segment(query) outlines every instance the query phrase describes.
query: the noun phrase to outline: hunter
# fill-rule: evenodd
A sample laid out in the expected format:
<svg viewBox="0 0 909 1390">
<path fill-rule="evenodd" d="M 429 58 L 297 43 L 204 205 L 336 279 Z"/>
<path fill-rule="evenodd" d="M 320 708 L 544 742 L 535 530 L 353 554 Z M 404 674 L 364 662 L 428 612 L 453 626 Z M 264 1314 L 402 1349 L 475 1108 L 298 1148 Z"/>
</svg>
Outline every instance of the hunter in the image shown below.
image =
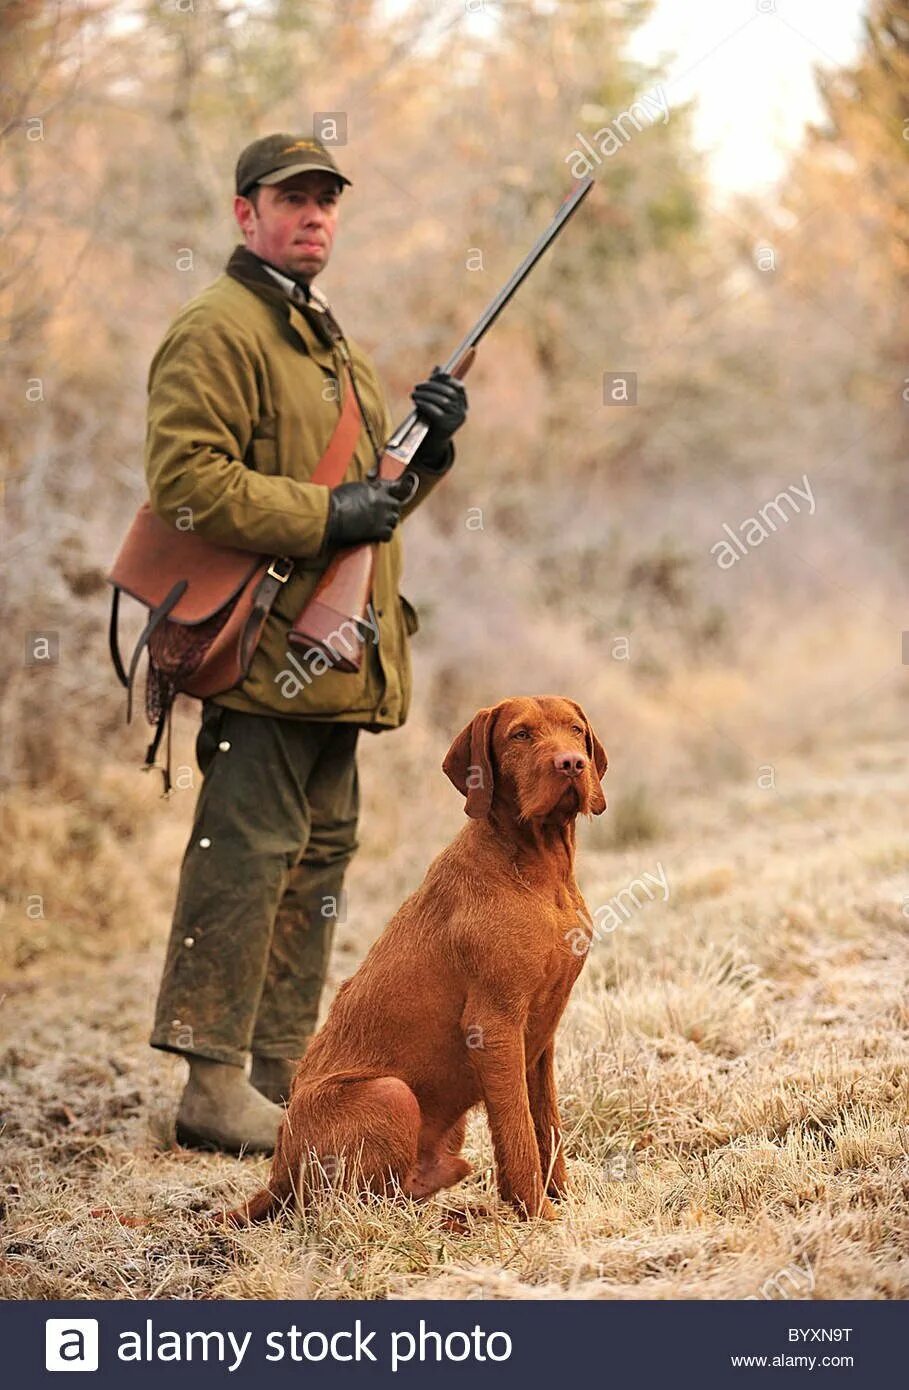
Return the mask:
<svg viewBox="0 0 909 1390">
<path fill-rule="evenodd" d="M 429 430 L 410 467 L 420 479 L 414 496 L 398 482 L 366 479 L 393 428 L 383 391 L 371 359 L 343 334 L 314 280 L 329 262 L 346 178 L 321 140 L 278 133 L 255 141 L 238 157 L 234 213 L 243 237 L 218 279 L 180 310 L 150 365 L 146 463 L 151 508 L 164 520 L 210 541 L 296 562 L 273 607 L 245 680 L 204 702 L 195 750 L 202 780 L 182 867 L 150 1046 L 186 1056 L 190 1071 L 177 1113 L 177 1142 L 235 1152 L 271 1153 L 296 1065 L 315 1029 L 347 867 L 357 847 L 358 785 L 356 754 L 359 731 L 381 732 L 404 724 L 412 695 L 409 638 L 419 625 L 415 612 L 398 590 L 403 558 L 399 521 L 428 496 L 454 463 L 452 436 L 465 420 L 467 404 L 462 383 L 438 369 L 411 393 L 415 408 Z M 377 541 L 370 631 L 357 673 L 333 667 L 307 679 L 289 659 L 288 631 L 338 547 Z M 363 423 L 344 481 L 334 488 L 309 481 L 338 422 L 345 359 L 349 364 Z"/>
</svg>

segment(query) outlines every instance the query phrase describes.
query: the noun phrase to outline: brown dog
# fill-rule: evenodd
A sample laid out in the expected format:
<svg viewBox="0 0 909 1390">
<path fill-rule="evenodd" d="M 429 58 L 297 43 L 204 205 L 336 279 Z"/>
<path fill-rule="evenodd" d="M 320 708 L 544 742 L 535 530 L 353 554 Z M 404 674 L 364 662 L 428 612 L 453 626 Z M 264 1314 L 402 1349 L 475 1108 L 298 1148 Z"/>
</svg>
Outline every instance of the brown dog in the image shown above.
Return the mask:
<svg viewBox="0 0 909 1390">
<path fill-rule="evenodd" d="M 554 1032 L 586 955 L 572 948 L 589 915 L 573 875 L 576 815 L 602 813 L 607 806 L 600 782 L 607 766 L 606 754 L 579 705 L 563 697 L 511 698 L 479 711 L 453 742 L 442 768 L 466 799 L 469 822 L 433 862 L 422 884 L 401 906 L 352 978 L 340 987 L 323 1026 L 301 1061 L 276 1146 L 268 1187 L 222 1219 L 241 1226 L 264 1217 L 292 1195 L 303 1204 L 342 1172 L 362 1191 L 394 1192 L 421 1199 L 460 1182 L 471 1170 L 461 1153 L 468 1110 L 483 1102 L 493 1136 L 499 1194 L 523 1215 L 555 1218 L 552 1202 L 567 1186 L 553 1068 Z"/>
</svg>

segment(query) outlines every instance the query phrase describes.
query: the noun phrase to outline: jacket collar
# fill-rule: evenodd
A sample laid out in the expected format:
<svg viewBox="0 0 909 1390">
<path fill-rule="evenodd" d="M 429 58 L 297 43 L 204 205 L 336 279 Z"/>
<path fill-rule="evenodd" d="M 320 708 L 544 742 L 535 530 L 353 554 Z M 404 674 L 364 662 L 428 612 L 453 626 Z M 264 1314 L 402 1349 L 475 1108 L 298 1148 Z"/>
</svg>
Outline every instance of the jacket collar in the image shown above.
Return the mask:
<svg viewBox="0 0 909 1390">
<path fill-rule="evenodd" d="M 225 268 L 226 273 L 286 315 L 291 326 L 302 340 L 310 354 L 324 365 L 334 369 L 335 363 L 332 349 L 341 332 L 324 296 L 318 291 L 311 288 L 308 302 L 295 282 L 268 266 L 242 243 L 234 248 Z"/>
<path fill-rule="evenodd" d="M 318 288 L 311 284 L 302 285 L 267 262 L 256 258 L 271 280 L 278 284 L 293 303 L 304 307 L 308 305 L 317 311 L 325 314 L 329 323 L 334 321 L 327 298 Z"/>
</svg>

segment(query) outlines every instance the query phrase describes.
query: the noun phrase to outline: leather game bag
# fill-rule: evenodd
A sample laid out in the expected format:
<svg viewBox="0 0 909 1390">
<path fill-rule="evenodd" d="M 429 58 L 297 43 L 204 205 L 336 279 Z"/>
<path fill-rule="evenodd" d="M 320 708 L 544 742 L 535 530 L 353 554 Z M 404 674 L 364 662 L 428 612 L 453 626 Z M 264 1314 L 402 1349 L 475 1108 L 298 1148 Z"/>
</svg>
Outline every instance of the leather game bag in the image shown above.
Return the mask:
<svg viewBox="0 0 909 1390">
<path fill-rule="evenodd" d="M 174 699 L 179 692 L 201 700 L 236 687 L 245 678 L 275 598 L 294 570 L 293 557 L 270 557 L 209 542 L 192 531 L 181 531 L 158 517 L 147 502 L 140 507 L 106 578 L 113 588 L 109 630 L 109 648 L 116 675 L 127 691 L 127 724 L 132 720 L 134 682 L 143 649 L 149 651 L 145 701 L 148 722 L 158 725 L 145 757 L 144 770 L 152 768 L 166 725 L 167 729 L 167 759 L 163 771 L 165 796 L 171 792 L 171 719 Z M 344 398 L 335 430 L 309 481 L 334 487 L 343 479 L 358 442 L 362 417 L 346 368 Z M 126 669 L 120 654 L 118 631 L 121 592 L 147 606 L 149 614 Z"/>
</svg>

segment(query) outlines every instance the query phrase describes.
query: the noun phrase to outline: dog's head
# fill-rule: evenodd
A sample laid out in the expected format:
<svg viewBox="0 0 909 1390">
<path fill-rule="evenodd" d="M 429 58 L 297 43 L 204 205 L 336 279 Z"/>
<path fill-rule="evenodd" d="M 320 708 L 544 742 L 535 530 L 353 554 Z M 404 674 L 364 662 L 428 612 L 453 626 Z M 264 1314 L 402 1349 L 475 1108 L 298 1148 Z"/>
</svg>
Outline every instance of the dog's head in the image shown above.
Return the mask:
<svg viewBox="0 0 909 1390">
<path fill-rule="evenodd" d="M 539 818 L 572 820 L 577 814 L 600 815 L 606 808 L 606 799 L 600 783 L 607 768 L 607 755 L 580 705 L 564 696 L 514 697 L 480 710 L 455 739 L 443 761 L 443 771 L 466 798 L 466 815 L 478 819 L 488 816 L 494 804 L 520 822 Z"/>
</svg>

